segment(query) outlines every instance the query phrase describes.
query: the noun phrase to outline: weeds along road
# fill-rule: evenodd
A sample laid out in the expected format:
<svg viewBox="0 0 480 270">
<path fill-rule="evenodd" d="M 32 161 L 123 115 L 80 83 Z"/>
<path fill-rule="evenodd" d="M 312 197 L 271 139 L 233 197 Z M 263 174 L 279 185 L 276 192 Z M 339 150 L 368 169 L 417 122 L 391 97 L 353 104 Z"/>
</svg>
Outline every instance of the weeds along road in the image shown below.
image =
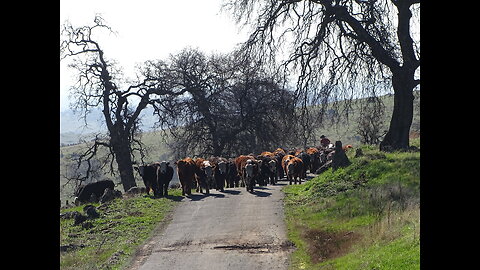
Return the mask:
<svg viewBox="0 0 480 270">
<path fill-rule="evenodd" d="M 222 192 L 211 190 L 209 196 L 194 192 L 190 198 L 183 198 L 173 213 L 172 220 L 164 229 L 160 230 L 140 249 L 130 269 L 148 270 L 153 269 L 234 269 L 287 269 L 289 253 L 294 250 L 287 240 L 282 200 L 284 196 L 280 189 L 289 182 L 279 181 L 277 185 L 269 185 L 265 187 L 256 187 L 253 194 L 248 192 L 243 188 L 229 188 Z"/>
</svg>

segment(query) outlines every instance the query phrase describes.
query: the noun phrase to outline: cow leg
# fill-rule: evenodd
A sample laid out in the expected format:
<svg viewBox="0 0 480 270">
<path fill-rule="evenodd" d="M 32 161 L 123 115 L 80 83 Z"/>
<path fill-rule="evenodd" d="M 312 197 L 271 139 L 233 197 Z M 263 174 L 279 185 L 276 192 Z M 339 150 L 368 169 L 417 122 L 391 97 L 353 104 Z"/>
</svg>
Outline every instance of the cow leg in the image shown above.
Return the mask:
<svg viewBox="0 0 480 270">
<path fill-rule="evenodd" d="M 163 184 L 159 183 L 158 189 L 158 193 L 159 197 L 163 197 Z"/>
<path fill-rule="evenodd" d="M 186 195 L 191 195 L 191 184 L 186 183 L 185 187 L 185 191 Z M 190 181 L 192 180 L 187 180 Z"/>
<path fill-rule="evenodd" d="M 225 191 L 224 190 L 224 182 L 223 178 L 220 178 L 218 182 L 216 183 L 218 183 L 218 187 L 221 192 Z"/>
<path fill-rule="evenodd" d="M 205 194 L 208 195 L 210 194 L 209 188 L 210 189 L 208 181 L 208 179 L 206 179 L 205 184 Z"/>
</svg>

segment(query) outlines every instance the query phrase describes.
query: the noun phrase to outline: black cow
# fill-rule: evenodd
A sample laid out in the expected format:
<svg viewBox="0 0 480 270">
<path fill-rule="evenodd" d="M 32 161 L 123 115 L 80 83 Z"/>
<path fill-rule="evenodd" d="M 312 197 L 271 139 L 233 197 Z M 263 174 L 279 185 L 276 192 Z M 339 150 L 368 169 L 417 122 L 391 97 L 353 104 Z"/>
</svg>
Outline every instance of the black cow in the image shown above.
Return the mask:
<svg viewBox="0 0 480 270">
<path fill-rule="evenodd" d="M 226 158 L 220 157 L 212 157 L 208 159 L 210 162 L 214 164 L 214 170 L 213 175 L 214 173 L 215 186 L 216 190 L 218 190 L 222 192 L 224 191 L 225 182 L 227 177 L 228 171 L 228 161 Z"/>
<path fill-rule="evenodd" d="M 173 177 L 174 171 L 173 167 L 169 166 L 169 162 L 163 161 L 162 160 L 157 168 L 157 179 L 159 194 L 160 197 L 164 196 L 168 196 L 168 190 L 169 184 Z"/>
<path fill-rule="evenodd" d="M 263 186 L 268 184 L 268 183 L 272 184 L 272 185 L 276 183 L 277 179 L 277 164 L 276 159 L 275 157 L 265 156 L 257 156 L 257 160 L 259 160 L 258 165 L 259 163 L 259 169 L 258 182 L 260 186 Z"/>
<path fill-rule="evenodd" d="M 234 159 L 232 159 L 227 162 L 227 168 L 226 183 L 226 187 L 228 188 L 239 187 L 239 184 L 240 178 L 238 174 Z"/>
<path fill-rule="evenodd" d="M 115 185 L 114 184 L 112 180 L 102 180 L 97 182 L 86 184 L 88 185 L 81 186 L 76 193 L 76 201 L 77 201 L 81 203 L 88 202 L 93 194 L 95 194 L 96 198 L 100 198 L 103 194 L 105 190 L 105 189 L 109 188 L 113 190 Z"/>
<path fill-rule="evenodd" d="M 153 190 L 154 196 L 158 198 L 159 192 L 159 188 L 157 178 L 157 170 L 160 165 L 160 163 L 154 163 L 152 164 L 139 166 L 135 166 L 134 169 L 139 173 L 143 180 L 145 187 L 146 187 L 147 195 L 149 195 L 150 190 Z"/>
</svg>

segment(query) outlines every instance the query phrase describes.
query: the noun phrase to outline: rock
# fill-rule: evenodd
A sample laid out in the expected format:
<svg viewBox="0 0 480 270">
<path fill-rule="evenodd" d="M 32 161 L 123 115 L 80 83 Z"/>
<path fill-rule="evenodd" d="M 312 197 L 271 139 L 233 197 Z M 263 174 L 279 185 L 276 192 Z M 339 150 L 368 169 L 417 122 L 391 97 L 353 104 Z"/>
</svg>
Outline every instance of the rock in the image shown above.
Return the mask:
<svg viewBox="0 0 480 270">
<path fill-rule="evenodd" d="M 74 220 L 74 225 L 78 225 L 85 221 L 86 219 L 87 221 L 87 216 L 85 216 L 79 213 L 79 214 L 74 216 L 75 222 Z"/>
<path fill-rule="evenodd" d="M 69 219 L 73 218 L 78 215 L 81 215 L 81 213 L 77 211 L 70 211 L 68 212 L 62 213 L 60 214 L 60 218 L 65 219 Z"/>
<path fill-rule="evenodd" d="M 100 203 L 104 203 L 112 200 L 116 198 L 117 194 L 115 191 L 109 188 L 106 188 L 104 192 L 100 199 Z M 120 195 L 121 197 L 121 193 L 120 191 Z"/>
<path fill-rule="evenodd" d="M 126 193 L 127 194 L 135 194 L 146 193 L 146 188 L 144 187 L 133 187 L 129 189 Z"/>
<path fill-rule="evenodd" d="M 83 210 L 87 216 L 87 217 L 92 219 L 94 218 L 98 218 L 100 216 L 96 209 L 93 205 L 86 205 L 83 209 Z"/>
<path fill-rule="evenodd" d="M 81 226 L 82 226 L 82 228 L 86 229 L 90 229 L 94 227 L 92 223 L 90 222 L 83 222 Z"/>
<path fill-rule="evenodd" d="M 83 244 L 77 245 L 73 244 L 70 244 L 66 245 L 61 245 L 60 248 L 60 252 L 66 252 L 74 250 L 79 248 L 83 248 L 86 246 Z"/>
<path fill-rule="evenodd" d="M 355 158 L 360 157 L 364 155 L 363 152 L 364 151 L 360 148 L 357 148 L 355 154 L 354 158 L 355 156 Z"/>
</svg>

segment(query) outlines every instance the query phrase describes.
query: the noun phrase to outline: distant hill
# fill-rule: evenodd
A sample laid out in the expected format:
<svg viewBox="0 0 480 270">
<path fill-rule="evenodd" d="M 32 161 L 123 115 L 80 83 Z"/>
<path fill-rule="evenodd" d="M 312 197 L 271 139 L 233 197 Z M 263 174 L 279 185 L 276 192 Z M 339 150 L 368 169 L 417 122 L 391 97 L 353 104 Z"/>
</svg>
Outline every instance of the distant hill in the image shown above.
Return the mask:
<svg viewBox="0 0 480 270">
<path fill-rule="evenodd" d="M 78 143 L 80 138 L 93 138 L 92 135 L 96 133 L 105 133 L 106 129 L 100 108 L 92 111 L 87 118 L 88 126 L 86 129 L 84 123 L 80 116 L 75 114 L 70 110 L 60 112 L 60 145 L 68 145 Z M 349 120 L 344 120 L 338 125 L 330 125 L 326 123 L 325 125 L 312 127 L 315 131 L 315 139 L 310 143 L 313 145 L 317 144 L 319 136 L 323 134 L 333 140 L 341 140 L 344 144 L 349 143 L 359 143 L 360 137 L 355 134 L 355 130 L 359 113 L 355 109 Z M 156 118 L 153 114 L 153 109 L 148 107 L 142 112 L 142 128 L 143 132 L 155 131 L 153 128 Z M 415 111 L 411 131 L 419 133 L 420 129 L 420 115 L 419 111 L 420 97 L 420 91 L 415 91 L 415 97 L 414 105 Z M 393 109 L 393 95 L 386 95 L 381 98 L 386 106 L 385 111 L 384 120 L 385 128 L 388 128 L 389 123 Z M 332 110 L 329 110 L 328 113 L 337 113 Z"/>
<path fill-rule="evenodd" d="M 86 128 L 84 121 L 79 114 L 75 114 L 71 109 L 60 112 L 60 145 L 69 145 L 78 143 L 80 138 L 87 138 L 85 139 L 93 138 L 93 134 L 100 133 L 106 133 L 107 130 L 103 119 L 103 115 L 100 109 L 93 110 L 87 117 L 88 126 Z M 143 125 L 142 128 L 144 132 L 152 131 L 155 120 L 152 108 L 146 108 L 142 113 L 142 121 Z"/>
</svg>

